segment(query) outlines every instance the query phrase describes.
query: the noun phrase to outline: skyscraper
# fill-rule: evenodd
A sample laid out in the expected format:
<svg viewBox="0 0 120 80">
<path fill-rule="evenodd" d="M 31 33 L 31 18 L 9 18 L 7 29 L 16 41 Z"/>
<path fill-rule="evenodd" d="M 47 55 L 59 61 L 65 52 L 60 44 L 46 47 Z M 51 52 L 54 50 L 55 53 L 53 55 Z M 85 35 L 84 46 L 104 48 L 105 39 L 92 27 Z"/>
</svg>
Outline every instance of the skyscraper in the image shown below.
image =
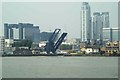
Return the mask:
<svg viewBox="0 0 120 80">
<path fill-rule="evenodd" d="M 93 30 L 92 28 L 93 34 L 93 40 L 98 41 L 102 40 L 103 36 L 103 31 L 102 27 L 103 29 L 102 23 L 101 16 L 100 12 L 94 12 L 93 15 L 93 27 L 92 25 Z"/>
<path fill-rule="evenodd" d="M 109 28 L 110 23 L 109 22 L 109 12 L 102 12 L 101 16 L 102 18 L 102 22 L 103 28 Z"/>
<path fill-rule="evenodd" d="M 90 42 L 91 38 L 91 12 L 89 4 L 87 2 L 83 2 L 81 8 L 81 41 L 84 42 Z"/>
</svg>

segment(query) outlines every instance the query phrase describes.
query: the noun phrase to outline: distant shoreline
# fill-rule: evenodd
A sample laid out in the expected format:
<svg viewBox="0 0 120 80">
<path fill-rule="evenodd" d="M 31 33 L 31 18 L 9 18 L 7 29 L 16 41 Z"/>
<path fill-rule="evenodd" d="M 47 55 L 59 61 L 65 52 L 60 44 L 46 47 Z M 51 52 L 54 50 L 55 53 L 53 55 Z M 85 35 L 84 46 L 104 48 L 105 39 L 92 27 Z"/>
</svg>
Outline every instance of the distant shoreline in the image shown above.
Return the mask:
<svg viewBox="0 0 120 80">
<path fill-rule="evenodd" d="M 1 56 L 4 57 L 24 57 L 28 56 L 26 57 L 39 56 L 58 56 L 71 57 L 79 57 L 77 56 L 82 57 L 119 57 L 120 55 L 116 56 L 112 56 L 104 55 L 92 54 L 93 55 L 89 54 L 83 54 L 85 55 L 79 54 L 73 54 L 75 55 L 71 54 L 5 54 Z"/>
</svg>

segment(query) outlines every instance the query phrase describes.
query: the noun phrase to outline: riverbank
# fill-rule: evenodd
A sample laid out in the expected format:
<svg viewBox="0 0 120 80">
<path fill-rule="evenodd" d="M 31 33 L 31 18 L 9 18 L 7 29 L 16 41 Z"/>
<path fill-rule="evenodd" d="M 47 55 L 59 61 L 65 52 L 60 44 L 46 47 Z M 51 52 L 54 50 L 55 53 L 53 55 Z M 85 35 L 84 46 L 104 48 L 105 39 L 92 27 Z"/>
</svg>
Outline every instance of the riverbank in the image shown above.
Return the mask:
<svg viewBox="0 0 120 80">
<path fill-rule="evenodd" d="M 113 55 L 109 56 L 110 55 L 106 55 L 94 54 L 3 54 L 2 57 L 24 57 L 29 56 L 27 57 L 34 56 L 62 56 L 69 57 L 73 56 L 71 57 L 78 56 L 82 57 L 83 55 L 83 57 L 87 56 L 94 57 L 113 57 Z M 116 55 L 115 57 L 119 57 L 120 55 Z"/>
</svg>

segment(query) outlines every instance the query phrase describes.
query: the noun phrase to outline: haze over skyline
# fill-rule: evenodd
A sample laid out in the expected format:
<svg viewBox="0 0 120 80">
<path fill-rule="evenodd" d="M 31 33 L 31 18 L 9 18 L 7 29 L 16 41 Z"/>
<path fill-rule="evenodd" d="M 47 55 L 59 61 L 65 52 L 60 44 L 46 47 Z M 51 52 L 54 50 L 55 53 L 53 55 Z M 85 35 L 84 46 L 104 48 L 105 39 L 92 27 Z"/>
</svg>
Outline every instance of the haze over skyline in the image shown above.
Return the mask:
<svg viewBox="0 0 120 80">
<path fill-rule="evenodd" d="M 21 3 L 15 2 L 3 2 L 2 9 L 2 26 L 5 23 L 19 23 L 23 22 L 28 23 L 32 23 L 36 25 L 39 25 L 40 27 L 41 32 L 44 31 L 54 31 L 55 28 L 61 28 L 63 32 L 64 31 L 68 33 L 68 37 L 71 38 L 80 38 L 80 26 L 81 28 L 80 18 L 81 12 L 80 14 L 81 8 L 81 2 L 19 2 Z M 93 12 L 104 12 L 108 11 L 110 14 L 110 27 L 118 27 L 118 7 L 117 2 L 89 2 L 89 4 L 91 8 L 91 17 L 93 14 Z M 0 32 L 0 35 L 3 35 L 3 27 L 4 26 L 0 27 L 0 30 L 2 30 L 2 32 Z"/>
</svg>

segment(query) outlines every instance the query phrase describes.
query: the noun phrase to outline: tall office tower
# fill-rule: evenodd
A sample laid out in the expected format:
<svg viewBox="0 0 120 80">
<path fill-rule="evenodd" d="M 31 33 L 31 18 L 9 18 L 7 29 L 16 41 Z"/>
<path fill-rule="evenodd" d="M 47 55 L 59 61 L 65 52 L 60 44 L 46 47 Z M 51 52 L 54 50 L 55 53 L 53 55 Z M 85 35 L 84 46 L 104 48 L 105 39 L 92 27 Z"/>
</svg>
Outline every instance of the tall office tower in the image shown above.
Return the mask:
<svg viewBox="0 0 120 80">
<path fill-rule="evenodd" d="M 20 40 L 27 39 L 36 40 L 37 41 L 41 39 L 38 38 L 34 36 L 39 35 L 40 35 L 40 33 L 39 26 L 34 26 L 33 24 L 27 23 L 23 23 L 13 24 L 9 24 L 5 23 L 4 26 L 4 33 L 5 39 L 13 39 L 17 40 L 16 39 Z"/>
<path fill-rule="evenodd" d="M 4 33 L 5 39 L 13 39 L 14 38 L 13 33 L 13 28 L 17 25 L 15 24 L 11 24 L 5 23 L 4 26 Z"/>
<path fill-rule="evenodd" d="M 0 36 L 0 56 L 4 53 L 5 41 L 3 36 Z"/>
<path fill-rule="evenodd" d="M 82 4 L 81 11 L 81 41 L 84 42 L 90 42 L 91 38 L 91 12 L 89 4 L 87 2 L 83 2 Z"/>
<path fill-rule="evenodd" d="M 9 31 L 8 24 L 6 22 L 4 25 L 4 35 L 5 39 L 9 39 Z"/>
<path fill-rule="evenodd" d="M 19 29 L 19 39 L 21 39 L 22 41 L 23 37 L 23 27 L 24 27 L 23 23 L 19 23 L 18 25 Z"/>
<path fill-rule="evenodd" d="M 10 32 L 9 37 L 11 39 L 13 39 L 13 30 L 10 26 L 9 30 L 9 34 Z"/>
<path fill-rule="evenodd" d="M 93 27 L 92 32 L 93 30 L 93 36 L 92 34 L 93 37 L 94 42 L 95 41 L 99 41 L 103 39 L 103 31 L 102 27 L 103 29 L 102 23 L 101 16 L 100 12 L 94 12 L 93 15 L 93 24 L 92 29 Z"/>
<path fill-rule="evenodd" d="M 110 23 L 109 22 L 109 12 L 102 12 L 101 16 L 102 18 L 102 22 L 103 28 L 109 28 Z"/>
</svg>

